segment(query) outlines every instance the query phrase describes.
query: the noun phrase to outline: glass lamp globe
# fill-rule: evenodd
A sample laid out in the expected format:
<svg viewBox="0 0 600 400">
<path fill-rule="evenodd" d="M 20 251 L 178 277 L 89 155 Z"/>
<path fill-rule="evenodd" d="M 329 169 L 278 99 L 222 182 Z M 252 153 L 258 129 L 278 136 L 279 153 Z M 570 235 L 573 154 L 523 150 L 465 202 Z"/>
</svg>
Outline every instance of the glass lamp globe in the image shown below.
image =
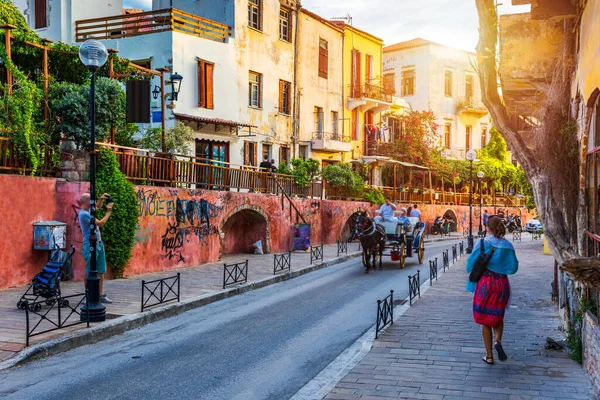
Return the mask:
<svg viewBox="0 0 600 400">
<path fill-rule="evenodd" d="M 483 171 L 479 171 L 477 174 L 477 176 L 479 179 L 483 179 L 484 177 L 484 173 Z"/>
<path fill-rule="evenodd" d="M 474 150 L 470 150 L 466 153 L 466 157 L 468 161 L 474 161 L 476 157 L 476 152 Z"/>
<path fill-rule="evenodd" d="M 82 63 L 89 69 L 96 70 L 103 66 L 107 60 L 108 56 L 108 52 L 104 44 L 98 41 L 94 40 L 86 40 L 81 46 L 79 50 L 79 57 Z"/>
</svg>

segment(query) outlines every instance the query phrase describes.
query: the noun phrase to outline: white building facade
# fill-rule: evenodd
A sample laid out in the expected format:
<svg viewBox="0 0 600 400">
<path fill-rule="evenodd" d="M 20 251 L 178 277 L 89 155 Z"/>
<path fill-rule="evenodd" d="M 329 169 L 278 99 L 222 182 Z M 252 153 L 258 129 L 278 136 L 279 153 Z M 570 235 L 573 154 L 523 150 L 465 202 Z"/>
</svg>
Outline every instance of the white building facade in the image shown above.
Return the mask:
<svg viewBox="0 0 600 400">
<path fill-rule="evenodd" d="M 384 81 L 389 85 L 393 85 L 396 91 L 396 95 L 406 100 L 414 110 L 424 111 L 431 110 L 437 117 L 439 141 L 440 147 L 446 157 L 464 159 L 466 152 L 470 149 L 479 150 L 488 143 L 491 124 L 489 114 L 482 102 L 479 79 L 474 67 L 476 63 L 476 54 L 451 48 L 421 39 L 414 39 L 409 41 L 396 44 L 384 48 L 383 63 Z"/>
</svg>

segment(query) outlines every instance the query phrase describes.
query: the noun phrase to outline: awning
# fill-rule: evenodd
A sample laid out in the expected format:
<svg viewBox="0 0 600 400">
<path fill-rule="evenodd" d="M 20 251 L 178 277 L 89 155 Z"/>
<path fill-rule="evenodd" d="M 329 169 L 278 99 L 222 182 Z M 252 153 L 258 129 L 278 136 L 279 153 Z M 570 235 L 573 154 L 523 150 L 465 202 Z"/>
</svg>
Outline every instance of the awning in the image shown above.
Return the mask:
<svg viewBox="0 0 600 400">
<path fill-rule="evenodd" d="M 257 126 L 252 125 L 239 122 L 231 121 L 227 120 L 210 118 L 195 116 L 190 116 L 192 115 L 174 113 L 175 117 L 178 119 L 187 121 L 198 122 L 206 124 L 210 124 L 223 126 L 234 127 L 257 128 Z"/>
<path fill-rule="evenodd" d="M 410 163 L 393 160 L 390 160 L 390 162 L 399 164 L 406 167 L 410 168 L 426 170 L 430 170 L 428 169 L 430 168 L 422 166 Z"/>
</svg>

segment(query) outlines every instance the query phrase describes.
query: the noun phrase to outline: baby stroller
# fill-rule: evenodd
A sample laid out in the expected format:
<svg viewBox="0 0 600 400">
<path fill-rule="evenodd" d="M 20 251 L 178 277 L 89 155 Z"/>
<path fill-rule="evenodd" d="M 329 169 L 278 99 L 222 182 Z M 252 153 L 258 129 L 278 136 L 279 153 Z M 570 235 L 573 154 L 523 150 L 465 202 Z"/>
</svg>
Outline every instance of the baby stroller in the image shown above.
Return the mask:
<svg viewBox="0 0 600 400">
<path fill-rule="evenodd" d="M 63 251 L 57 246 L 56 250 L 52 253 L 50 261 L 44 267 L 32 280 L 32 283 L 17 303 L 17 308 L 23 310 L 27 307 L 32 311 L 40 311 L 43 306 L 37 302 L 40 297 L 46 299 L 46 305 L 53 306 L 61 295 L 60 282 L 64 275 L 72 274 L 71 268 L 71 259 L 75 251 L 74 245 L 67 253 Z M 68 300 L 62 300 L 59 306 L 64 307 L 68 305 Z M 31 302 L 36 304 L 34 306 L 29 306 Z"/>
</svg>

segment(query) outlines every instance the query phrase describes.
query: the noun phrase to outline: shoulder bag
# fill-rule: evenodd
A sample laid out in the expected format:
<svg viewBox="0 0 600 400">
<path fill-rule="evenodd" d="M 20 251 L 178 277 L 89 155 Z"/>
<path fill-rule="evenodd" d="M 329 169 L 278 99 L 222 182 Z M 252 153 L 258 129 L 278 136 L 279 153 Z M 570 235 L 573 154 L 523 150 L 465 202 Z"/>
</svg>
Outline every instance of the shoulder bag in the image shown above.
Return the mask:
<svg viewBox="0 0 600 400">
<path fill-rule="evenodd" d="M 472 282 L 477 283 L 481 278 L 485 272 L 488 264 L 490 260 L 496 249 L 494 246 L 489 254 L 485 254 L 484 239 L 481 239 L 481 251 L 470 274 L 469 279 Z"/>
</svg>

